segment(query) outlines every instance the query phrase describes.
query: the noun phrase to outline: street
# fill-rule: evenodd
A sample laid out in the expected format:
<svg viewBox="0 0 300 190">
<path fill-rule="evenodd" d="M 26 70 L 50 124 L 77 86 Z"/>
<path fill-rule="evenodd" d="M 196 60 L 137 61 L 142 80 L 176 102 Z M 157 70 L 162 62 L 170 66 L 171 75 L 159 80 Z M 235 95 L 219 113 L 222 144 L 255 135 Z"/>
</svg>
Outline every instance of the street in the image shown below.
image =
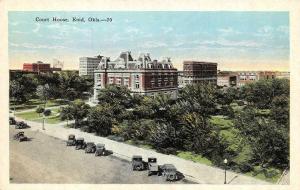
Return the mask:
<svg viewBox="0 0 300 190">
<path fill-rule="evenodd" d="M 130 162 L 118 158 L 114 156 L 95 157 L 94 154 L 85 154 L 83 150 L 77 150 L 73 147 L 67 147 L 64 141 L 54 137 L 49 136 L 37 131 L 33 131 L 29 129 L 22 130 L 16 129 L 12 126 L 10 126 L 10 183 L 78 183 L 101 184 L 115 183 L 124 184 L 135 184 L 139 183 L 148 184 L 158 184 L 165 183 L 169 184 L 178 183 L 192 183 L 184 179 L 174 182 L 166 182 L 162 176 L 147 176 L 147 171 L 132 171 Z M 25 131 L 25 135 L 29 137 L 31 141 L 19 142 L 12 139 L 13 135 L 19 131 Z"/>
</svg>

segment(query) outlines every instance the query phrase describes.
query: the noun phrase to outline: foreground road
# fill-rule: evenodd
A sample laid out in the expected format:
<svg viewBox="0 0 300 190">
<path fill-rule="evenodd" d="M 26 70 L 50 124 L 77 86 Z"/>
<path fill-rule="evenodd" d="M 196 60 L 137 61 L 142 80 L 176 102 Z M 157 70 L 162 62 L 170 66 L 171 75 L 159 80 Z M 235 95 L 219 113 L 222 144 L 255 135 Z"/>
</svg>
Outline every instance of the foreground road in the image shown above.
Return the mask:
<svg viewBox="0 0 300 190">
<path fill-rule="evenodd" d="M 21 130 L 17 130 L 10 126 L 10 182 L 13 183 L 105 183 L 120 183 L 124 184 L 137 183 L 155 184 L 162 183 L 171 183 L 173 182 L 166 182 L 162 176 L 147 176 L 147 171 L 143 171 L 139 172 L 135 171 L 131 171 L 131 166 L 129 162 L 113 156 L 96 157 L 92 154 L 85 154 L 83 150 L 75 150 L 74 147 L 67 147 L 64 141 L 49 136 L 39 132 L 28 129 L 23 130 L 27 136 L 31 138 L 31 140 L 26 142 L 20 142 L 12 140 L 12 135 Z M 184 179 L 173 183 L 189 183 L 187 180 Z"/>
</svg>

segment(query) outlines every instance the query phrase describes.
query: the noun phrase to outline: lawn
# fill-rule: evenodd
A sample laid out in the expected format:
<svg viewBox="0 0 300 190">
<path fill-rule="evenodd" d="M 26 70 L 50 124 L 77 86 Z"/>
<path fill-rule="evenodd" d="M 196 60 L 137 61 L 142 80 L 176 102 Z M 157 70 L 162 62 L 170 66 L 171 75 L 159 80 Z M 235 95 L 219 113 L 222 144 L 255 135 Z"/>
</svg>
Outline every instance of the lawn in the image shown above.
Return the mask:
<svg viewBox="0 0 300 190">
<path fill-rule="evenodd" d="M 41 122 L 43 121 L 42 117 L 42 113 L 40 116 L 36 111 L 31 111 L 29 112 L 17 113 L 16 116 L 19 117 L 20 117 L 26 120 L 32 121 Z M 51 115 L 46 117 L 45 122 L 50 124 L 54 124 L 62 122 L 61 121 L 59 116 L 60 108 L 54 108 L 52 109 L 51 110 Z"/>
<path fill-rule="evenodd" d="M 17 105 L 13 102 L 10 103 L 10 109 L 12 109 L 13 110 L 15 105 L 16 105 L 15 110 L 17 111 L 21 111 L 23 110 L 37 108 L 39 106 L 44 106 L 44 104 L 41 100 L 37 99 L 32 99 L 27 102 L 23 104 L 17 104 Z M 48 100 L 46 107 L 52 107 L 56 106 L 65 105 L 68 103 L 63 100 L 59 99 L 54 99 L 56 100 Z"/>
<path fill-rule="evenodd" d="M 185 151 L 178 151 L 177 155 L 175 156 L 177 156 L 184 159 L 193 161 L 194 162 L 203 164 L 211 166 L 213 165 L 211 161 L 210 160 L 206 158 L 201 156 L 202 155 L 195 154 L 191 152 Z"/>
</svg>

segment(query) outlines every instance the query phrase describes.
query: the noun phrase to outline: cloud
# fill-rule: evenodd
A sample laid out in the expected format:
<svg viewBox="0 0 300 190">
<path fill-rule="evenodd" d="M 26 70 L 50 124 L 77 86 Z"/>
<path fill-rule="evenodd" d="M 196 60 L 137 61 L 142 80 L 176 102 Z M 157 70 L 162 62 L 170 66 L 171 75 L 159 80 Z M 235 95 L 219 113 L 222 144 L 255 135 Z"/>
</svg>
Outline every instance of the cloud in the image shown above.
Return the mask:
<svg viewBox="0 0 300 190">
<path fill-rule="evenodd" d="M 173 28 L 171 27 L 163 27 L 161 28 L 164 34 L 166 34 L 173 31 Z"/>
<path fill-rule="evenodd" d="M 276 29 L 276 31 L 281 32 L 285 34 L 289 34 L 289 27 L 285 25 L 280 25 L 282 26 L 278 26 Z"/>
<path fill-rule="evenodd" d="M 127 34 L 128 33 L 138 34 L 140 31 L 138 28 L 130 27 L 129 26 L 126 30 Z"/>
<path fill-rule="evenodd" d="M 34 49 L 63 49 L 67 47 L 62 46 L 54 45 L 56 46 L 46 45 L 41 45 L 29 43 L 15 44 L 17 43 L 10 43 L 10 46 L 15 47 L 23 48 Z"/>
<path fill-rule="evenodd" d="M 221 28 L 217 30 L 219 32 L 223 35 L 236 35 L 241 34 L 241 32 L 237 30 L 232 29 L 234 28 L 228 27 L 226 28 Z"/>
<path fill-rule="evenodd" d="M 38 22 L 36 25 L 36 28 L 32 30 L 32 32 L 37 33 L 40 29 L 40 24 Z"/>
<path fill-rule="evenodd" d="M 140 46 L 143 48 L 154 48 L 163 47 L 167 47 L 168 45 L 166 43 L 162 42 L 149 41 L 147 42 L 146 42 L 142 45 Z"/>
<path fill-rule="evenodd" d="M 25 34 L 29 32 L 27 32 L 15 30 L 13 31 L 12 32 L 12 33 L 19 34 Z"/>
<path fill-rule="evenodd" d="M 10 25 L 15 26 L 19 25 L 19 22 L 15 21 L 16 22 L 9 22 Z"/>
<path fill-rule="evenodd" d="M 220 39 L 218 40 L 205 41 L 199 43 L 202 45 L 211 45 L 218 46 L 233 47 L 237 47 L 254 48 L 260 47 L 264 44 L 255 41 L 249 40 L 234 41 L 223 39 Z"/>
</svg>

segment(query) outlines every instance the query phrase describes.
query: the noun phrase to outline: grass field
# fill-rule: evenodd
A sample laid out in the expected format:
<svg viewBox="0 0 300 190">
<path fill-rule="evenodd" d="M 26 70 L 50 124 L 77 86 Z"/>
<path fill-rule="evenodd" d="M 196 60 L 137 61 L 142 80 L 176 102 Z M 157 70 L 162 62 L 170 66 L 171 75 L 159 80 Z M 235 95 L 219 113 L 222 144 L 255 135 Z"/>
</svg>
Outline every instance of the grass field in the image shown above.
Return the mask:
<svg viewBox="0 0 300 190">
<path fill-rule="evenodd" d="M 37 108 L 39 106 L 44 106 L 44 102 L 38 99 L 32 99 L 27 102 L 23 104 L 17 104 L 17 105 L 13 102 L 10 103 L 10 109 L 18 111 L 22 111 L 24 110 Z M 52 107 L 57 106 L 64 105 L 67 103 L 63 100 L 59 99 L 54 99 L 56 100 L 48 100 L 46 107 Z"/>
<path fill-rule="evenodd" d="M 42 114 L 35 113 L 37 112 L 35 111 L 31 111 L 29 112 L 17 113 L 16 116 L 31 121 L 41 122 L 43 121 L 42 116 Z M 46 117 L 45 122 L 51 124 L 53 124 L 61 122 L 60 117 L 59 119 L 59 115 L 60 109 L 58 108 L 54 108 L 52 109 L 51 110 L 51 115 Z"/>
</svg>

